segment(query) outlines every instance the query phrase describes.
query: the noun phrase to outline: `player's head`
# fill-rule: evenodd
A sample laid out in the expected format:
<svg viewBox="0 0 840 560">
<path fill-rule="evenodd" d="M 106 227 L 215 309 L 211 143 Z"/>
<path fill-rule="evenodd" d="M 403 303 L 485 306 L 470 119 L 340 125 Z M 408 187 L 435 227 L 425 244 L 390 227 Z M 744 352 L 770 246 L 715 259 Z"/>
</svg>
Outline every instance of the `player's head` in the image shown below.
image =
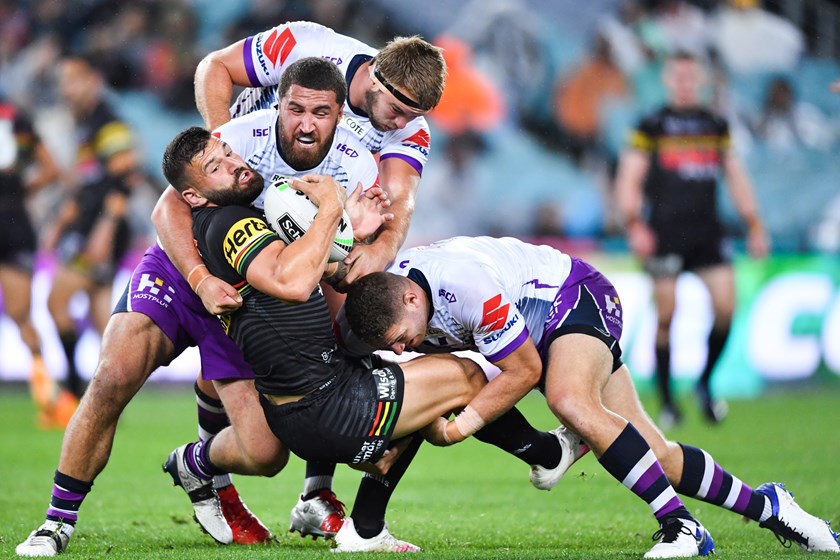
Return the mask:
<svg viewBox="0 0 840 560">
<path fill-rule="evenodd" d="M 700 98 L 700 91 L 705 81 L 705 74 L 703 66 L 696 56 L 688 52 L 680 51 L 669 56 L 663 69 L 663 81 L 667 89 L 671 106 L 678 108 L 692 107 L 698 105 Z"/>
<path fill-rule="evenodd" d="M 297 170 L 306 170 L 315 167 L 325 158 L 331 146 L 342 112 L 347 93 L 346 80 L 336 65 L 325 59 L 314 57 L 307 57 L 294 62 L 284 72 L 278 85 L 279 112 L 278 131 L 278 140 L 284 160 Z"/>
<path fill-rule="evenodd" d="M 429 300 L 422 288 L 408 279 L 388 272 L 376 272 L 362 277 L 349 286 L 344 309 L 349 324 L 354 333 L 366 343 L 379 349 L 389 349 L 400 355 L 403 350 L 419 346 L 426 337 L 429 314 Z"/>
<path fill-rule="evenodd" d="M 173 187 L 177 189 L 191 206 L 225 205 L 250 205 L 263 190 L 264 182 L 263 177 L 254 170 L 224 142 L 214 136 L 208 130 L 198 127 L 191 127 L 180 133 L 170 142 L 164 153 L 162 165 L 164 175 Z"/>
<path fill-rule="evenodd" d="M 63 58 L 58 67 L 58 86 L 61 97 L 76 118 L 87 116 L 98 104 L 102 94 L 103 80 L 101 73 L 90 59 L 80 54 L 70 54 Z"/>
<path fill-rule="evenodd" d="M 380 131 L 386 131 L 404 128 L 413 119 L 426 114 L 438 104 L 443 93 L 446 74 L 446 66 L 441 49 L 427 42 L 418 36 L 395 38 L 374 56 L 369 65 L 368 69 L 372 87 L 366 92 L 363 110 L 368 114 L 373 127 Z"/>
</svg>

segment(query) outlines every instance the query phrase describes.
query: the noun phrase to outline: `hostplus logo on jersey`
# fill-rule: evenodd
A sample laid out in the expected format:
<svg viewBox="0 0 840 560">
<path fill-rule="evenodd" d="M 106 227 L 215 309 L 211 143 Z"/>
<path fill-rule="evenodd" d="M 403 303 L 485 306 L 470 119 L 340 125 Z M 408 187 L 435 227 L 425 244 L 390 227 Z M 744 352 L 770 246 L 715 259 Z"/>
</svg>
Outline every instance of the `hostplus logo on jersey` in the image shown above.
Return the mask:
<svg viewBox="0 0 840 560">
<path fill-rule="evenodd" d="M 166 286 L 167 293 L 160 294 L 164 286 L 164 281 L 160 278 L 155 276 L 153 281 L 151 274 L 145 273 L 142 275 L 136 291 L 132 295 L 132 299 L 141 299 L 153 301 L 166 308 L 167 308 L 172 301 L 175 291 L 172 286 Z"/>
<path fill-rule="evenodd" d="M 605 312 L 606 319 L 616 324 L 621 324 L 621 311 L 619 298 L 616 296 L 604 295 L 606 304 L 605 308 Z"/>
</svg>

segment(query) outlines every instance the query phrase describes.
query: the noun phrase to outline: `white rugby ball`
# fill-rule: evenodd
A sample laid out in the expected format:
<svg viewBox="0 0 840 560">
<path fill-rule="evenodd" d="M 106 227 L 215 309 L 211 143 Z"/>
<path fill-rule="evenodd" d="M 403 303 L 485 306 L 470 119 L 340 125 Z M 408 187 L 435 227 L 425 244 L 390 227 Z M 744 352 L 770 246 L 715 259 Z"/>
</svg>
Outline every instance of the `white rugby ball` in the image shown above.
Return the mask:
<svg viewBox="0 0 840 560">
<path fill-rule="evenodd" d="M 317 213 L 318 208 L 304 193 L 292 187 L 288 178 L 280 177 L 272 182 L 265 194 L 264 203 L 264 210 L 267 222 L 274 232 L 288 244 L 303 236 L 311 225 Z M 353 244 L 353 231 L 351 223 L 345 210 L 343 216 L 338 225 L 334 238 L 329 257 L 329 262 L 335 262 L 343 260 L 351 251 Z"/>
</svg>

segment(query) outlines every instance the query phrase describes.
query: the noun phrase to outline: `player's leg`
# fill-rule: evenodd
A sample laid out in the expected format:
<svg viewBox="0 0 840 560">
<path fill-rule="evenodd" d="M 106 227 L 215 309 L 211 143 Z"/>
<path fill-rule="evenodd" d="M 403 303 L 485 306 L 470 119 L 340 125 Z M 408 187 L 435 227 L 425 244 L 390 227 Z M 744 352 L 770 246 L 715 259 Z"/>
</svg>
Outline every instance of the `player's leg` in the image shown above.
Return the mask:
<svg viewBox="0 0 840 560">
<path fill-rule="evenodd" d="M 714 399 L 711 392 L 710 383 L 714 369 L 723 351 L 729 336 L 735 305 L 735 285 L 734 272 L 731 264 L 727 262 L 713 266 L 697 269 L 696 273 L 706 286 L 711 298 L 714 320 L 707 342 L 707 357 L 705 365 L 697 386 L 697 394 L 700 401 L 702 411 L 706 419 L 713 423 L 718 423 L 725 417 L 727 410 L 725 402 Z"/>
<path fill-rule="evenodd" d="M 649 558 L 704 555 L 713 550 L 713 543 L 709 534 L 690 514 L 670 484 L 659 462 L 644 438 L 631 422 L 606 407 L 602 399 L 602 393 L 610 381 L 615 357 L 603 340 L 586 334 L 572 332 L 555 338 L 549 347 L 545 393 L 550 408 L 566 426 L 578 433 L 588 444 L 605 470 L 641 499 L 648 504 L 661 527 L 656 536 L 662 539 L 645 556 Z"/>
<path fill-rule="evenodd" d="M 170 361 L 175 355 L 175 346 L 148 316 L 138 313 L 116 313 L 109 322 L 103 337 L 99 360 L 94 377 L 64 435 L 52 496 L 45 523 L 16 548 L 17 554 L 23 556 L 53 556 L 66 548 L 78 517 L 78 512 L 97 475 L 104 469 L 110 454 L 118 419 L 127 404 L 140 388 L 154 369 Z"/>
<path fill-rule="evenodd" d="M 656 309 L 657 325 L 656 324 L 655 345 L 656 382 L 661 403 L 660 424 L 665 430 L 682 422 L 682 414 L 677 405 L 672 393 L 671 380 L 671 351 L 670 330 L 676 304 L 676 293 L 677 275 L 660 276 L 652 276 L 653 288 L 653 297 Z"/>
<path fill-rule="evenodd" d="M 654 424 L 644 410 L 638 398 L 629 370 L 623 366 L 612 375 L 605 389 L 603 397 L 606 406 L 630 421 L 639 431 L 651 447 L 674 488 L 679 493 L 727 509 L 760 523 L 782 539 L 792 541 L 809 550 L 839 551 L 836 538 L 826 522 L 807 513 L 794 502 L 792 496 L 781 485 L 765 484 L 755 490 L 718 464 L 709 453 L 704 450 L 684 444 L 668 441 Z"/>
<path fill-rule="evenodd" d="M 79 291 L 87 291 L 91 283 L 90 279 L 83 274 L 62 264 L 56 271 L 48 298 L 48 308 L 56 327 L 67 361 L 66 388 L 80 398 L 84 390 L 84 385 L 75 364 L 76 348 L 79 338 L 74 320 L 71 316 L 69 306 L 71 298 Z"/>
</svg>

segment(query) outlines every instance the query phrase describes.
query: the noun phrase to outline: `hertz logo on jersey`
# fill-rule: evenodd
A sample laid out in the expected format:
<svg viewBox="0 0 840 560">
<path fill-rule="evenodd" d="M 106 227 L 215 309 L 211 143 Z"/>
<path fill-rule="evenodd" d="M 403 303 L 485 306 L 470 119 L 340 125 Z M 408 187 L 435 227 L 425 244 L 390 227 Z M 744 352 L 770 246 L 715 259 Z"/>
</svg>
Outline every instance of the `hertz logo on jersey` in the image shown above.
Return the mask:
<svg viewBox="0 0 840 560">
<path fill-rule="evenodd" d="M 238 273 L 242 274 L 242 265 L 246 260 L 266 239 L 274 234 L 262 219 L 255 217 L 248 217 L 240 220 L 230 227 L 225 237 L 224 244 L 224 253 L 227 261 Z"/>
</svg>

